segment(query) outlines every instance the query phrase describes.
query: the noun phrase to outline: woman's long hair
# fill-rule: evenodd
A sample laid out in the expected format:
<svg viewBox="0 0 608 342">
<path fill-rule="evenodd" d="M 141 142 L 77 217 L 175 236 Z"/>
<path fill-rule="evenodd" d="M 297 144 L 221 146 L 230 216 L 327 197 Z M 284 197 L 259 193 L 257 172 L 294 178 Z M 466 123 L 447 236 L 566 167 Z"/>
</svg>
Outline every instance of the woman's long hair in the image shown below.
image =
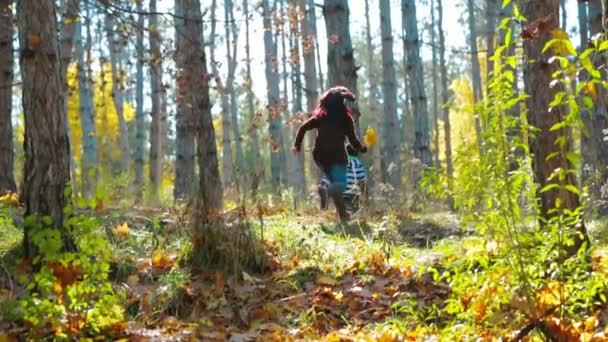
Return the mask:
<svg viewBox="0 0 608 342">
<path fill-rule="evenodd" d="M 352 119 L 354 116 L 352 109 L 344 104 L 344 100 L 356 101 L 356 96 L 347 88 L 343 86 L 336 86 L 329 89 L 322 95 L 319 103 L 313 112 L 313 116 L 317 118 L 322 117 L 330 113 L 347 113 Z"/>
</svg>

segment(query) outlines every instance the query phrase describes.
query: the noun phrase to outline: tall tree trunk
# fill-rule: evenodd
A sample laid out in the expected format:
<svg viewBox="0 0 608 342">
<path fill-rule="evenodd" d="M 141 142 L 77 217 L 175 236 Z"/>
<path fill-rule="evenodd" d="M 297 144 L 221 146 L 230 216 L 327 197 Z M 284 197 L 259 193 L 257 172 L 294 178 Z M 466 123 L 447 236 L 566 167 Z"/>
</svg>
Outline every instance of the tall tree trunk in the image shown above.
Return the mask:
<svg viewBox="0 0 608 342">
<path fill-rule="evenodd" d="M 366 24 L 365 31 L 367 55 L 367 66 L 368 76 L 367 74 L 369 89 L 369 99 L 369 109 L 371 117 L 371 121 L 376 130 L 380 131 L 381 127 L 381 116 L 376 114 L 379 110 L 377 77 L 376 70 L 373 58 L 375 54 L 375 49 L 372 40 L 370 19 L 369 10 L 369 0 L 365 0 L 365 12 Z M 370 146 L 373 162 L 372 173 L 374 177 L 373 178 L 378 182 L 382 181 L 382 152 L 379 144 L 376 146 Z M 380 135 L 384 136 L 384 132 Z"/>
<path fill-rule="evenodd" d="M 495 33 L 497 29 L 498 1 L 499 0 L 486 0 L 486 42 L 487 52 L 486 56 L 487 68 L 487 79 L 490 78 L 493 71 L 493 62 L 490 58 L 494 55 L 495 47 L 494 41 L 495 39 Z"/>
<path fill-rule="evenodd" d="M 438 131 L 439 109 L 437 69 L 437 58 L 436 35 L 436 29 L 435 31 L 436 23 L 434 1 L 431 0 L 431 29 L 432 63 L 432 101 L 433 105 L 432 110 L 434 148 L 433 150 L 434 154 L 435 166 L 440 167 L 439 150 L 439 136 Z"/>
<path fill-rule="evenodd" d="M 119 144 L 121 151 L 120 156 L 120 169 L 121 173 L 128 173 L 130 164 L 130 151 L 127 125 L 124 116 L 124 86 L 122 76 L 122 71 L 119 64 L 119 59 L 121 42 L 116 37 L 116 33 L 114 30 L 114 24 L 112 16 L 106 13 L 105 18 L 105 25 L 107 41 L 109 46 L 110 60 L 112 75 L 112 94 L 114 105 L 118 119 L 119 125 Z"/>
<path fill-rule="evenodd" d="M 291 48 L 290 49 L 291 53 L 290 56 L 292 72 L 292 120 L 303 117 L 302 98 L 301 59 L 299 44 L 301 37 L 299 25 L 300 23 L 300 14 L 298 11 L 297 0 L 290 0 L 289 5 L 289 19 Z M 306 182 L 304 168 L 305 161 L 303 152 L 302 153 L 298 155 L 294 155 L 295 159 L 294 179 L 293 183 L 297 194 L 302 195 L 306 188 Z M 292 131 L 295 136 L 295 130 L 292 123 Z"/>
<path fill-rule="evenodd" d="M 580 51 L 584 51 L 586 49 L 589 37 L 588 8 L 586 1 L 577 1 L 578 19 L 579 27 L 580 47 Z"/>
<path fill-rule="evenodd" d="M 82 22 L 77 23 L 76 38 L 76 49 L 79 95 L 83 153 L 81 167 L 81 174 L 83 185 L 82 189 L 85 199 L 91 199 L 95 194 L 96 187 L 97 147 L 95 116 L 93 101 L 93 95 L 91 87 L 90 72 L 90 56 L 85 61 L 85 48 L 82 37 Z M 90 16 L 87 15 L 87 36 L 86 45 L 88 50 L 91 43 L 90 20 Z M 87 2 L 87 13 L 89 12 L 89 5 Z"/>
<path fill-rule="evenodd" d="M 251 69 L 250 38 L 250 25 L 248 0 L 243 0 L 243 10 L 245 18 L 245 27 L 246 43 L 245 47 L 246 59 L 246 82 L 245 82 L 247 94 L 247 107 L 249 112 L 250 126 L 250 130 L 249 134 L 251 138 L 249 153 L 247 154 L 251 156 L 251 167 L 249 169 L 254 171 L 254 177 L 258 177 L 263 178 L 263 168 L 261 163 L 262 159 L 259 147 L 259 139 L 258 130 L 261 123 L 256 112 L 254 102 L 253 83 Z"/>
<path fill-rule="evenodd" d="M 239 127 L 237 103 L 238 100 L 234 89 L 236 66 L 237 68 L 237 56 L 238 34 L 237 26 L 234 17 L 234 9 L 233 0 L 225 0 L 225 18 L 226 46 L 228 61 L 228 74 L 226 87 L 226 91 L 230 97 L 230 115 L 232 131 L 236 153 L 236 159 L 235 163 L 236 167 L 235 173 L 238 175 L 245 171 L 244 162 L 244 156 L 242 146 L 242 140 Z M 241 177 L 236 177 L 235 181 L 242 185 Z"/>
<path fill-rule="evenodd" d="M 10 5 L 12 1 L 8 0 L 0 0 L 0 197 L 7 191 L 16 192 L 16 185 L 13 177 L 14 159 L 12 121 L 11 115 L 12 111 L 12 94 L 13 72 L 13 15 Z"/>
<path fill-rule="evenodd" d="M 24 188 L 25 216 L 34 216 L 40 219 L 40 223 L 44 224 L 43 217 L 47 216 L 51 218 L 50 226 L 61 231 L 65 249 L 74 250 L 73 241 L 63 227 L 64 214 L 63 210 L 70 200 L 70 194 L 66 191 L 70 181 L 69 158 L 69 138 L 67 132 L 67 110 L 65 98 L 67 94 L 64 90 L 59 46 L 58 42 L 55 6 L 53 0 L 20 0 L 17 4 L 17 12 L 20 47 L 20 63 L 23 86 L 22 102 L 25 119 L 25 151 Z M 24 233 L 24 244 L 26 257 L 34 257 L 37 253 L 31 241 L 31 229 L 36 229 L 36 225 L 26 225 Z"/>
<path fill-rule="evenodd" d="M 357 71 L 358 67 L 355 64 L 354 52 L 352 46 L 349 28 L 349 9 L 347 0 L 324 0 L 323 13 L 325 20 L 327 36 L 327 43 L 328 87 L 339 85 L 345 86 L 357 95 Z M 355 110 L 355 120 L 356 132 L 360 132 L 359 120 L 360 114 L 358 110 Z"/>
<path fill-rule="evenodd" d="M 197 144 L 199 175 L 198 206 L 199 212 L 197 216 L 202 220 L 193 233 L 200 238 L 204 238 L 207 232 L 206 223 L 221 210 L 223 197 L 222 192 L 222 184 L 220 176 L 214 129 L 212 120 L 208 82 L 210 78 L 206 68 L 206 57 L 204 52 L 202 19 L 199 0 L 176 0 L 176 7 L 180 7 L 186 10 L 185 14 L 186 18 L 183 22 L 184 31 L 186 35 L 185 39 L 192 47 L 184 57 L 183 61 L 188 71 L 185 75 L 193 82 L 186 82 L 186 87 L 181 90 L 191 99 L 194 118 L 200 123 L 197 138 Z M 205 251 L 201 248 L 193 248 L 193 261 L 203 260 L 200 255 L 205 255 Z M 203 265 L 193 264 L 195 270 L 200 270 Z"/>
<path fill-rule="evenodd" d="M 199 16 L 189 16 L 195 9 L 188 7 L 194 5 L 193 0 L 175 0 L 177 17 L 174 18 L 175 24 L 175 37 L 177 57 L 176 59 L 178 71 L 176 82 L 177 99 L 176 124 L 176 150 L 174 200 L 188 199 L 192 194 L 192 188 L 195 178 L 195 143 L 197 131 L 197 123 L 202 114 L 194 89 L 200 88 L 203 75 L 200 72 L 200 40 L 196 35 L 200 25 L 192 22 L 192 20 L 198 20 Z M 198 60 L 194 59 L 197 55 L 190 52 L 195 50 L 198 54 Z M 189 17 L 183 20 L 179 17 Z"/>
<path fill-rule="evenodd" d="M 316 19 L 314 18 L 315 14 L 314 3 L 311 7 L 310 1 L 307 6 L 307 0 L 299 0 L 300 11 L 304 13 L 303 20 L 300 20 L 302 52 L 304 63 L 304 75 L 306 102 L 306 118 L 310 117 L 316 106 L 319 97 L 318 82 L 315 58 L 317 49 L 317 40 L 312 29 L 312 24 Z M 318 177 L 318 170 L 315 165 L 314 161 L 310 157 L 309 162 L 309 178 L 313 183 Z M 314 136 L 309 134 L 308 137 L 308 148 L 312 149 Z"/>
<path fill-rule="evenodd" d="M 221 96 L 221 110 L 222 132 L 222 162 L 221 168 L 224 185 L 227 187 L 233 184 L 234 182 L 231 140 L 230 138 L 231 132 L 230 107 L 229 94 L 222 81 L 218 67 L 218 63 L 215 58 L 215 51 L 216 21 L 217 0 L 213 0 L 211 7 L 211 26 L 210 49 L 210 58 L 211 68 L 216 85 L 216 89 Z M 229 40 L 228 36 L 225 40 Z"/>
<path fill-rule="evenodd" d="M 542 188 L 551 183 L 550 178 L 557 169 L 570 170 L 572 166 L 566 157 L 568 146 L 564 152 L 556 142 L 557 138 L 569 135 L 568 129 L 553 130 L 552 126 L 564 120 L 565 115 L 563 106 L 549 109 L 556 93 L 564 90 L 564 86 L 558 83 L 551 87 L 552 75 L 557 70 L 556 63 L 549 61 L 552 54 L 551 50 L 542 54 L 542 49 L 551 38 L 550 30 L 539 32 L 539 37 L 532 40 L 525 40 L 523 46 L 526 59 L 524 63 L 524 81 L 526 93 L 530 95 L 526 102 L 528 110 L 528 122 L 538 129 L 534 137 L 530 137 L 530 151 L 533 156 L 533 164 L 536 180 Z M 579 196 L 562 188 L 555 188 L 548 191 L 538 193 L 540 200 L 541 217 L 546 220 L 555 214 L 550 211 L 556 207 L 574 211 L 580 206 Z M 531 22 L 546 17 L 548 12 L 551 17 L 553 27 L 559 27 L 559 5 L 558 0 L 525 0 L 522 5 L 522 14 Z M 567 247 L 570 256 L 581 247 L 584 241 L 588 241 L 584 224 L 577 228 L 577 233 L 571 232 L 574 239 L 574 246 Z M 571 173 L 567 173 L 562 185 L 570 185 L 575 186 L 575 176 Z"/>
<path fill-rule="evenodd" d="M 480 118 L 477 112 L 476 106 L 482 98 L 482 89 L 480 69 L 478 53 L 477 38 L 477 33 L 475 15 L 474 0 L 467 0 L 468 21 L 469 31 L 469 44 L 472 72 L 473 98 L 473 113 L 478 145 L 481 152 L 481 125 Z"/>
<path fill-rule="evenodd" d="M 598 177 L 591 188 L 592 200 L 597 201 L 594 205 L 597 205 L 599 210 L 603 214 L 608 212 L 608 198 L 602 196 L 602 186 L 608 186 L 608 143 L 604 141 L 604 130 L 608 129 L 608 93 L 604 87 L 597 87 L 597 96 L 594 102 L 593 112 L 590 119 L 587 123 L 590 136 L 585 142 L 588 147 L 587 149 L 590 153 L 587 162 L 591 166 L 592 176 Z M 607 33 L 605 27 L 604 18 L 608 13 L 603 13 L 603 0 L 592 0 L 588 2 L 589 9 L 590 33 L 592 37 L 596 36 L 602 33 Z M 606 73 L 604 69 L 607 61 L 605 52 L 599 54 L 593 58 L 595 67 L 602 71 L 604 80 L 606 78 Z"/>
<path fill-rule="evenodd" d="M 401 188 L 401 161 L 399 147 L 400 136 L 399 131 L 399 123 L 397 117 L 397 89 L 393 55 L 393 44 L 391 18 L 390 0 L 380 0 L 380 21 L 382 37 L 382 47 L 383 79 L 382 86 L 384 102 L 384 118 L 383 137 L 384 135 L 383 158 L 388 165 L 389 173 L 389 182 L 398 192 Z"/>
<path fill-rule="evenodd" d="M 416 10 L 415 0 L 402 0 L 402 17 L 406 27 L 406 34 L 407 58 L 408 64 L 407 69 L 409 73 L 410 91 L 414 113 L 415 129 L 415 143 L 414 148 L 417 158 L 421 160 L 425 165 L 431 165 L 432 159 L 429 149 L 429 129 L 427 105 L 424 84 L 424 76 L 422 64 L 420 56 L 420 41 L 417 27 Z"/>
<path fill-rule="evenodd" d="M 287 53 L 286 44 L 285 17 L 285 0 L 277 0 L 279 4 L 279 13 L 276 17 L 277 22 L 276 29 L 276 42 L 281 41 L 281 65 L 282 69 L 281 74 L 281 78 L 283 85 L 280 110 L 285 122 L 289 122 L 288 111 L 289 98 L 288 89 Z M 295 156 L 286 154 L 285 152 L 288 146 L 286 136 L 292 135 L 284 125 L 280 131 L 280 132 L 280 142 L 281 150 L 280 155 L 282 184 L 293 186 L 292 182 L 293 174 L 293 161 Z"/>
<path fill-rule="evenodd" d="M 158 200 L 159 193 L 161 189 L 164 154 L 163 124 L 162 120 L 165 115 L 161 101 L 165 96 L 165 89 L 163 85 L 162 78 L 163 73 L 161 52 L 160 48 L 161 38 L 160 33 L 158 29 L 159 21 L 158 15 L 154 14 L 149 16 L 150 38 L 149 36 L 150 53 L 150 60 L 149 58 L 150 70 L 151 104 L 150 151 L 150 180 L 151 196 L 153 201 Z M 149 0 L 149 12 L 156 12 L 156 0 Z M 174 188 L 174 195 L 177 191 L 179 198 L 186 193 L 186 189 L 180 189 Z"/>
<path fill-rule="evenodd" d="M 143 33 L 145 22 L 144 15 L 140 13 L 143 11 L 142 1 L 137 1 L 136 4 L 138 13 L 136 45 L 136 89 L 135 93 L 136 111 L 136 136 L 135 159 L 135 175 L 136 197 L 139 202 L 143 197 L 144 177 L 144 169 L 145 159 L 144 161 L 146 134 L 145 131 L 145 116 L 143 108 L 144 95 L 143 92 L 144 77 L 143 73 L 144 55 L 144 40 Z"/>
<path fill-rule="evenodd" d="M 443 11 L 442 0 L 437 0 L 438 22 L 439 54 L 439 60 L 441 80 L 441 91 L 442 113 L 444 128 L 445 158 L 448 186 L 449 190 L 452 191 L 453 177 L 453 171 L 451 136 L 451 129 L 449 113 L 449 109 L 447 105 L 449 98 L 447 66 L 445 56 L 446 49 L 445 46 L 445 37 L 443 29 Z M 451 208 L 453 205 L 453 200 L 449 196 L 448 201 Z"/>
<path fill-rule="evenodd" d="M 306 0 L 308 8 L 308 14 L 307 18 L 314 38 L 314 47 L 316 62 L 316 67 L 318 74 L 318 86 L 321 90 L 325 89 L 325 84 L 322 70 L 322 66 L 321 62 L 320 53 L 319 43 L 316 19 L 316 9 L 315 5 L 314 0 Z"/>
<path fill-rule="evenodd" d="M 566 0 L 560 0 L 560 4 L 561 22 L 560 20 L 562 30 L 567 31 L 567 15 L 566 4 Z"/>
<path fill-rule="evenodd" d="M 280 108 L 280 101 L 279 78 L 277 66 L 274 62 L 277 57 L 277 44 L 273 37 L 272 26 L 272 18 L 275 11 L 270 6 L 268 0 L 262 0 L 263 12 L 264 41 L 265 51 L 265 73 L 267 85 L 267 94 L 268 102 L 267 106 L 269 118 L 269 130 L 271 150 L 271 184 L 275 193 L 278 193 L 281 179 L 280 158 L 280 151 L 282 148 L 280 144 L 280 117 L 281 113 Z"/>
</svg>

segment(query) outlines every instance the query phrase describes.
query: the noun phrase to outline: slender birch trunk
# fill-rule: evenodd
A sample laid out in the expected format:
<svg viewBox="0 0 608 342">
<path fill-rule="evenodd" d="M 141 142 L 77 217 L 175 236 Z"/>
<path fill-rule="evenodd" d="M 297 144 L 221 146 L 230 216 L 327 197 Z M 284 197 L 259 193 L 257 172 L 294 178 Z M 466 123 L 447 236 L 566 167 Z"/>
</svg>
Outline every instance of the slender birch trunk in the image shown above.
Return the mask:
<svg viewBox="0 0 608 342">
<path fill-rule="evenodd" d="M 123 174 L 129 172 L 130 164 L 130 150 L 127 125 L 124 116 L 124 87 L 123 80 L 121 75 L 122 71 L 119 60 L 121 42 L 116 38 L 116 34 L 114 26 L 114 21 L 110 14 L 105 14 L 105 25 L 107 41 L 109 48 L 110 60 L 112 76 L 112 94 L 114 105 L 118 119 L 119 125 L 119 144 L 121 151 L 120 156 L 120 170 Z"/>
<path fill-rule="evenodd" d="M 449 100 L 448 80 L 447 67 L 445 56 L 446 51 L 445 44 L 445 37 L 443 29 L 443 11 L 442 0 L 437 0 L 438 22 L 439 54 L 439 60 L 441 80 L 441 92 L 442 114 L 444 125 L 445 158 L 448 186 L 450 191 L 453 183 L 453 171 L 451 136 L 451 129 L 449 113 L 449 109 L 446 105 Z M 451 208 L 453 205 L 451 197 L 448 200 Z"/>
<path fill-rule="evenodd" d="M 265 72 L 267 87 L 267 94 L 268 102 L 267 106 L 269 122 L 269 129 L 271 153 L 270 156 L 271 168 L 271 184 L 274 190 L 275 194 L 278 194 L 281 180 L 280 157 L 280 153 L 281 148 L 280 141 L 280 96 L 278 68 L 274 62 L 277 57 L 277 45 L 272 33 L 272 18 L 274 14 L 274 9 L 270 7 L 269 0 L 262 0 L 263 12 L 264 41 L 265 53 Z"/>
<path fill-rule="evenodd" d="M 369 88 L 368 93 L 369 108 L 372 124 L 378 132 L 382 132 L 381 127 L 381 116 L 377 114 L 379 111 L 377 75 L 373 58 L 375 54 L 375 49 L 372 40 L 369 7 L 369 0 L 365 0 L 365 14 L 366 22 L 365 31 L 367 55 L 367 66 L 368 76 L 367 74 Z M 373 162 L 372 170 L 371 171 L 374 179 L 378 182 L 382 181 L 382 158 L 387 154 L 383 154 L 379 143 L 377 146 L 370 146 Z M 384 136 L 383 132 L 381 135 Z"/>
<path fill-rule="evenodd" d="M 262 174 L 263 168 L 261 164 L 262 158 L 259 147 L 259 137 L 258 130 L 261 124 L 256 112 L 254 103 L 253 82 L 251 68 L 250 27 L 248 0 L 243 0 L 243 9 L 246 20 L 245 21 L 245 27 L 246 43 L 245 47 L 246 61 L 246 79 L 245 83 L 247 94 L 247 107 L 249 112 L 250 128 L 249 134 L 251 138 L 251 143 L 248 155 L 251 155 L 251 165 L 250 169 L 254 171 L 254 177 L 264 178 Z"/>
<path fill-rule="evenodd" d="M 390 0 L 380 0 L 380 20 L 382 39 L 382 65 L 383 79 L 382 86 L 384 102 L 384 122 L 383 133 L 384 139 L 383 154 L 383 158 L 387 164 L 389 172 L 389 182 L 398 192 L 401 188 L 401 161 L 399 147 L 400 136 L 399 131 L 399 123 L 397 117 L 397 88 L 393 52 L 393 42 L 391 20 L 391 15 Z"/>
<path fill-rule="evenodd" d="M 428 114 L 424 84 L 424 77 L 423 68 L 420 56 L 420 42 L 417 25 L 416 14 L 416 5 L 414 0 L 402 0 L 402 17 L 406 27 L 406 36 L 405 36 L 408 65 L 406 69 L 409 73 L 410 88 L 410 92 L 414 114 L 415 128 L 415 141 L 414 148 L 416 157 L 422 161 L 426 166 L 432 164 L 432 157 L 429 150 L 429 131 Z"/>
<path fill-rule="evenodd" d="M 151 118 L 150 129 L 150 166 L 149 171 L 151 194 L 152 201 L 158 201 L 163 175 L 164 146 L 163 129 L 163 119 L 166 114 L 163 110 L 162 100 L 166 97 L 166 92 L 162 80 L 163 71 L 161 51 L 160 49 L 161 39 L 160 33 L 158 29 L 159 23 L 159 16 L 155 14 L 149 16 L 149 22 L 150 34 L 149 38 L 150 54 L 149 60 L 150 72 L 151 104 L 151 109 L 150 114 Z M 156 0 L 149 0 L 149 12 L 156 12 Z M 174 193 L 178 191 L 178 199 L 182 196 L 184 189 L 174 189 Z"/>
<path fill-rule="evenodd" d="M 434 147 L 433 152 L 434 154 L 435 166 L 440 167 L 439 148 L 439 136 L 438 131 L 439 109 L 437 69 L 437 60 L 436 33 L 435 29 L 436 25 L 435 10 L 434 1 L 431 0 L 431 38 L 432 62 L 431 69 L 432 67 L 432 102 L 433 106 L 432 109 L 433 131 Z"/>
<path fill-rule="evenodd" d="M 481 86 L 482 88 L 477 42 L 477 33 L 474 6 L 474 0 L 467 0 L 469 35 L 469 46 L 472 70 L 473 100 L 473 113 L 477 140 L 481 153 L 481 123 L 480 118 L 477 112 L 476 106 L 483 98 Z"/>
<path fill-rule="evenodd" d="M 145 22 L 144 15 L 140 12 L 144 11 L 142 1 L 137 1 L 136 9 L 140 14 L 138 13 L 136 45 L 136 88 L 135 92 L 136 114 L 136 136 L 135 159 L 135 176 L 136 196 L 139 201 L 143 198 L 144 176 L 144 171 L 145 159 L 144 161 L 146 134 L 145 131 L 145 116 L 143 108 L 144 95 L 143 91 L 144 77 L 143 73 L 144 55 L 144 40 L 143 33 Z"/>
</svg>

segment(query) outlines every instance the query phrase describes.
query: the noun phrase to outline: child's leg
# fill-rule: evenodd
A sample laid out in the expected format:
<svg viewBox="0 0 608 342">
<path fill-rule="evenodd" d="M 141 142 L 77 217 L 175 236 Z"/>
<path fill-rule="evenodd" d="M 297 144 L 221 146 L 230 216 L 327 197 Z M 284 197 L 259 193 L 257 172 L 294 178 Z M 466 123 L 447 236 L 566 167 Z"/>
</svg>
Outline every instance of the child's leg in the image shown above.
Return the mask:
<svg viewBox="0 0 608 342">
<path fill-rule="evenodd" d="M 320 198 L 320 204 L 321 210 L 326 210 L 328 206 L 328 200 L 327 185 L 321 182 L 318 186 L 318 191 Z"/>
<path fill-rule="evenodd" d="M 331 196 L 335 204 L 339 217 L 344 220 L 348 219 L 348 215 L 346 210 L 344 201 L 343 196 L 343 192 L 345 191 L 346 181 L 346 165 L 335 164 L 324 169 L 330 178 L 331 182 L 327 189 L 329 196 Z"/>
</svg>

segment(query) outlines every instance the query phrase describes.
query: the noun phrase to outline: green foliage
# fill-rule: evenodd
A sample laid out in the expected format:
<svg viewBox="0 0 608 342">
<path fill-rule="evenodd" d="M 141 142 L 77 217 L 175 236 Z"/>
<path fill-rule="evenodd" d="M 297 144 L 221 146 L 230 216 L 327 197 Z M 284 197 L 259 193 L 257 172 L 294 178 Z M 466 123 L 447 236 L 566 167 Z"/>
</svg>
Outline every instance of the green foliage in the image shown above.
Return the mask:
<svg viewBox="0 0 608 342">
<path fill-rule="evenodd" d="M 45 224 L 43 219 L 40 223 L 31 218 L 26 218 L 26 225 L 30 230 L 30 237 L 40 253 L 33 261 L 37 271 L 28 282 L 28 288 L 31 292 L 30 296 L 22 300 L 23 318 L 35 328 L 31 333 L 37 336 L 52 333 L 59 339 L 66 339 L 71 336 L 83 336 L 105 332 L 110 332 L 113 325 L 123 320 L 123 304 L 126 296 L 120 291 L 115 291 L 108 277 L 112 253 L 95 217 L 75 216 L 66 220 L 65 225 L 77 245 L 78 252 L 65 252 L 60 231 Z"/>
</svg>

